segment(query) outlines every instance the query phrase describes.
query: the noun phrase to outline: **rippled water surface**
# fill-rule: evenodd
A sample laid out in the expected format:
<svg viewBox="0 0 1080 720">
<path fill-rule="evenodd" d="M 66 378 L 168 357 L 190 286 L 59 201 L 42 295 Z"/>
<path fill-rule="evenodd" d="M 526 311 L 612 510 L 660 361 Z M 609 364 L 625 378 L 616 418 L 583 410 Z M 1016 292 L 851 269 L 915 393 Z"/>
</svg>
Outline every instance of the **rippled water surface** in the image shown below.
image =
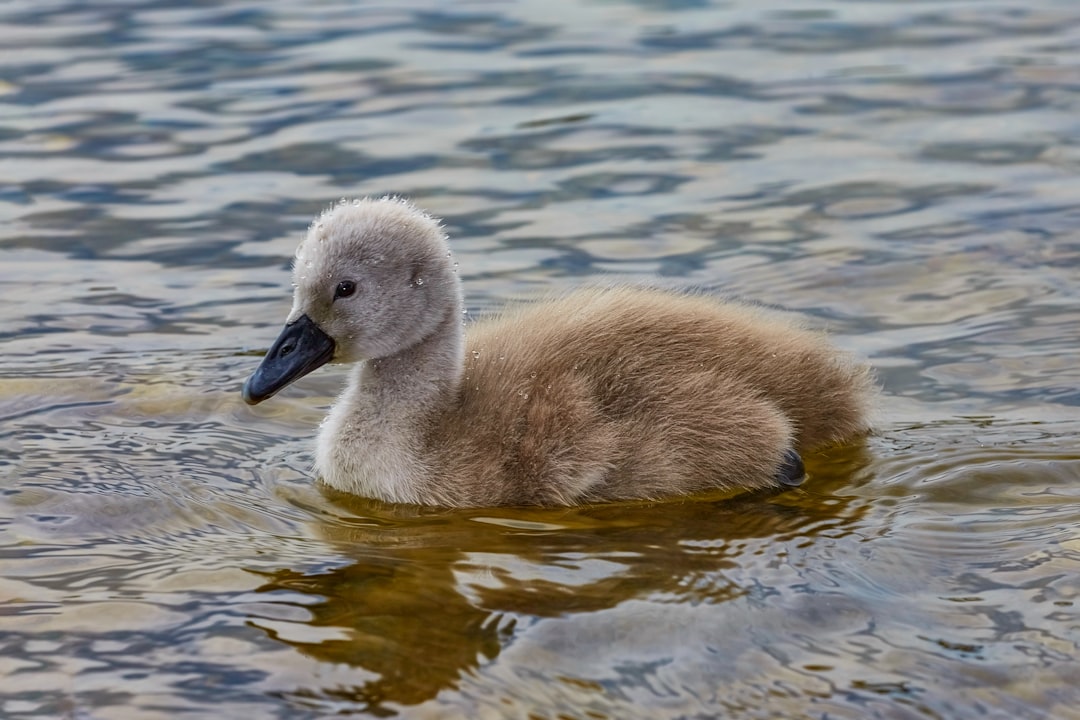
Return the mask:
<svg viewBox="0 0 1080 720">
<path fill-rule="evenodd" d="M 1080 6 L 1071 0 L 925 1 L 691 0 L 356 3 L 9 1 L 0 6 L 0 541 L 0 715 L 6 718 L 312 718 L 332 715 L 575 718 L 1077 718 L 1080 639 Z M 876 366 L 884 388 L 879 433 L 865 444 L 807 459 L 813 477 L 800 489 L 776 495 L 560 510 L 422 511 L 325 496 L 309 477 L 311 438 L 343 375 L 326 369 L 257 409 L 242 404 L 238 387 L 276 334 L 289 306 L 289 257 L 311 216 L 341 196 L 404 193 L 447 220 L 473 315 L 508 300 L 604 277 L 714 288 L 806 314 Z"/>
</svg>

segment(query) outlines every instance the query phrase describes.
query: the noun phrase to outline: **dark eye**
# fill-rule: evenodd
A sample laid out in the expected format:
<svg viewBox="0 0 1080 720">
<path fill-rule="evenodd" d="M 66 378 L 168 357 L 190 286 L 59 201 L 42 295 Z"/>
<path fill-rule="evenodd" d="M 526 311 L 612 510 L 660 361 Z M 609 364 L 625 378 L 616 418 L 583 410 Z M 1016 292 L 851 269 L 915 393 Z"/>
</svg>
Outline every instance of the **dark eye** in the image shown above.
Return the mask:
<svg viewBox="0 0 1080 720">
<path fill-rule="evenodd" d="M 356 283 L 350 280 L 343 280 L 336 285 L 334 300 L 344 297 L 348 297 L 354 294 L 356 290 Z"/>
</svg>

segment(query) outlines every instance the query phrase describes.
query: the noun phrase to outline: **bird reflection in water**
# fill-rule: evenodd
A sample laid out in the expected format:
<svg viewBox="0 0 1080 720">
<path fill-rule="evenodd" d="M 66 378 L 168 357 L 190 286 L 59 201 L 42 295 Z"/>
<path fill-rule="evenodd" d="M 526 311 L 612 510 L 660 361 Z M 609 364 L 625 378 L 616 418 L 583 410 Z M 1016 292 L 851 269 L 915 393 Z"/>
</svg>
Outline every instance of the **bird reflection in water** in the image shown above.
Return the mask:
<svg viewBox="0 0 1080 720">
<path fill-rule="evenodd" d="M 341 630 L 339 637 L 308 642 L 282 637 L 252 617 L 252 623 L 315 660 L 359 668 L 355 684 L 337 684 L 333 687 L 295 689 L 288 698 L 302 705 L 343 705 L 372 714 L 394 714 L 394 708 L 424 703 L 496 659 L 514 638 L 540 619 L 601 612 L 633 599 L 719 605 L 761 589 L 740 571 L 740 555 L 842 532 L 864 516 L 867 501 L 849 491 L 866 481 L 867 450 L 859 446 L 832 450 L 810 458 L 811 482 L 802 490 L 654 503 L 601 505 L 554 509 L 502 509 L 455 511 L 397 506 L 336 494 L 329 498 L 342 516 L 319 525 L 317 532 L 353 562 L 316 573 L 283 569 L 272 574 L 259 592 L 309 595 L 313 601 L 303 603 L 309 628 Z"/>
</svg>

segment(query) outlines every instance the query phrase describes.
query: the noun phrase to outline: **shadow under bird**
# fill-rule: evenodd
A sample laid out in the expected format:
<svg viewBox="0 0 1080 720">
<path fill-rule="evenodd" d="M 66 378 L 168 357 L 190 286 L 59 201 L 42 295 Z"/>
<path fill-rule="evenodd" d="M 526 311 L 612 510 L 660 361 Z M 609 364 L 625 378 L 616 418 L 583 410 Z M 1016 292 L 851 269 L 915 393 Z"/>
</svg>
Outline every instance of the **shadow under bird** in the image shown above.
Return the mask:
<svg viewBox="0 0 1080 720">
<path fill-rule="evenodd" d="M 799 484 L 805 475 L 801 455 L 812 449 L 851 440 L 869 432 L 868 412 L 876 389 L 870 369 L 789 318 L 760 308 L 698 296 L 623 286 L 585 288 L 544 302 L 519 305 L 464 328 L 462 287 L 441 224 L 405 200 L 386 198 L 342 202 L 321 214 L 295 252 L 294 303 L 283 330 L 243 389 L 244 401 L 255 405 L 325 363 L 355 363 L 345 388 L 319 429 L 315 470 L 332 489 L 391 502 L 457 507 L 508 505 L 569 505 L 600 501 L 651 499 L 715 489 L 760 489 Z"/>
</svg>

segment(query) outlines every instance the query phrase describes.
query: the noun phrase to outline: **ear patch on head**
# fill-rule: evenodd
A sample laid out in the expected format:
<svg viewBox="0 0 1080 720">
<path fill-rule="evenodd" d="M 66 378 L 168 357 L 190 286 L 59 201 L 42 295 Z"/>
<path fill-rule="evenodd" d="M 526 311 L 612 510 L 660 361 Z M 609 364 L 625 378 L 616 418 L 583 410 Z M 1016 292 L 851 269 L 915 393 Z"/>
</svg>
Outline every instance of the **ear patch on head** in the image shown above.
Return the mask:
<svg viewBox="0 0 1080 720">
<path fill-rule="evenodd" d="M 410 280 L 410 285 L 416 287 L 424 284 L 423 274 L 422 268 L 420 264 L 416 264 L 413 268 Z"/>
</svg>

